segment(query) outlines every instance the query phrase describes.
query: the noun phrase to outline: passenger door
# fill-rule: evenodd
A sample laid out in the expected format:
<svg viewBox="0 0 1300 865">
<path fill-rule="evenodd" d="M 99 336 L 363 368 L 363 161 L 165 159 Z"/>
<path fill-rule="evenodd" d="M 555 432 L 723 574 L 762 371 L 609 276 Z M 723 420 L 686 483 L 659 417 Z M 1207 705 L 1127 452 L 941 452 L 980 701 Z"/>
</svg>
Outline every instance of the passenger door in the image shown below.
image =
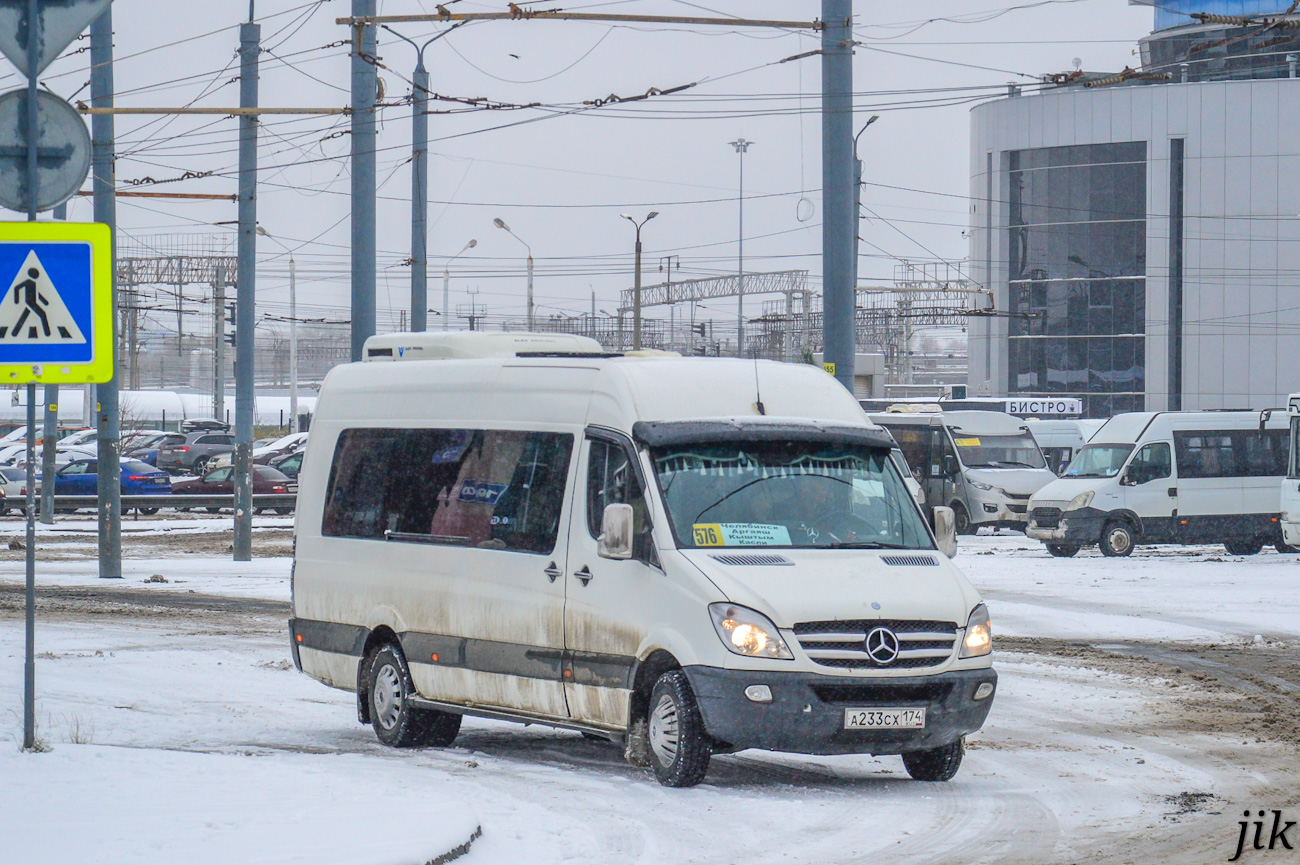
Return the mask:
<svg viewBox="0 0 1300 865">
<path fill-rule="evenodd" d="M 1142 531 L 1146 540 L 1155 542 L 1176 540 L 1177 534 L 1178 489 L 1172 461 L 1172 444 L 1168 442 L 1153 442 L 1142 446 L 1131 459 L 1120 481 L 1124 506 L 1138 515 L 1142 523 Z"/>
<path fill-rule="evenodd" d="M 616 730 L 627 727 L 632 673 L 645 632 L 647 611 L 652 608 L 657 580 L 663 579 L 654 546 L 643 477 L 632 442 L 620 434 L 590 427 L 582 447 L 577 487 L 570 526 L 565 619 L 566 668 L 564 682 L 569 709 L 573 719 Z M 605 506 L 619 503 L 632 504 L 634 515 L 633 558 L 625 560 L 601 558 L 597 549 Z"/>
</svg>

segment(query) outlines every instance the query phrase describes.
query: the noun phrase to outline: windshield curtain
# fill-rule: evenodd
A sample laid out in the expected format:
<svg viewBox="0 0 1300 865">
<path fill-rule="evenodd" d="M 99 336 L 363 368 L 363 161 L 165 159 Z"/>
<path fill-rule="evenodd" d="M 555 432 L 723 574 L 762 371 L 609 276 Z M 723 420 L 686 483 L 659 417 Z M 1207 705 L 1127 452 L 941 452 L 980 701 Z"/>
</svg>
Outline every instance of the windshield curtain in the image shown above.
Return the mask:
<svg viewBox="0 0 1300 865">
<path fill-rule="evenodd" d="M 793 440 L 782 442 L 734 442 L 659 447 L 651 450 L 660 491 L 679 548 L 740 547 L 828 548 L 843 547 L 934 549 L 930 534 L 886 449 Z"/>
<path fill-rule="evenodd" d="M 1118 474 L 1134 446 L 1130 444 L 1097 444 L 1088 445 L 1081 449 L 1068 466 L 1062 476 L 1066 478 L 1081 478 L 1085 477 L 1110 478 Z"/>
<path fill-rule="evenodd" d="M 952 435 L 963 465 L 969 468 L 1025 468 L 1042 469 L 1046 467 L 1046 463 L 1036 442 L 1028 433 L 1013 435 L 992 435 L 966 433 L 954 428 Z"/>
</svg>

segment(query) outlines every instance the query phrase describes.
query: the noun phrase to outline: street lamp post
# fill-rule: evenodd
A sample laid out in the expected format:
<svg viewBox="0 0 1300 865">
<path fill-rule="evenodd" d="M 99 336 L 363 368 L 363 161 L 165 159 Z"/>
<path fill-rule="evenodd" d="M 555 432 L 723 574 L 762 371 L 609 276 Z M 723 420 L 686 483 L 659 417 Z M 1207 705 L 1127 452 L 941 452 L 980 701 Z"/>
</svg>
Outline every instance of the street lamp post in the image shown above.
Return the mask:
<svg viewBox="0 0 1300 865">
<path fill-rule="evenodd" d="M 853 142 L 854 160 L 854 250 L 852 272 L 854 291 L 858 287 L 859 246 L 859 231 L 858 226 L 862 217 L 861 210 L 861 195 L 863 166 L 862 161 L 857 154 L 857 143 L 863 132 L 881 117 L 877 114 L 871 116 L 855 136 Z"/>
<path fill-rule="evenodd" d="M 258 224 L 256 228 L 257 234 L 270 239 L 289 253 L 290 322 L 289 364 L 290 368 L 290 417 L 289 432 L 294 433 L 299 432 L 298 409 L 298 368 L 297 364 L 296 267 L 293 251 Z"/>
<path fill-rule="evenodd" d="M 635 263 L 633 309 L 633 351 L 639 351 L 642 347 L 642 326 L 641 303 L 642 268 L 642 252 L 641 229 L 647 222 L 659 215 L 658 211 L 652 211 L 639 223 L 631 216 L 625 213 L 619 215 L 633 224 L 635 229 Z"/>
<path fill-rule="evenodd" d="M 443 293 L 442 330 L 448 330 L 451 316 L 449 305 L 449 264 L 466 251 L 477 246 L 477 239 L 470 239 L 460 251 L 447 260 L 444 268 Z"/>
<path fill-rule="evenodd" d="M 500 218 L 494 218 L 493 222 L 496 227 L 504 230 L 526 247 L 528 253 L 527 260 L 527 325 L 530 332 L 534 327 L 534 293 L 533 289 L 534 279 L 534 262 L 530 246 L 511 230 L 509 226 Z"/>
<path fill-rule="evenodd" d="M 738 256 L 738 279 L 737 356 L 743 357 L 744 301 L 743 208 L 744 192 L 743 174 L 744 155 L 754 142 L 740 138 L 730 143 L 738 154 L 740 159 L 739 182 L 739 233 Z"/>
</svg>

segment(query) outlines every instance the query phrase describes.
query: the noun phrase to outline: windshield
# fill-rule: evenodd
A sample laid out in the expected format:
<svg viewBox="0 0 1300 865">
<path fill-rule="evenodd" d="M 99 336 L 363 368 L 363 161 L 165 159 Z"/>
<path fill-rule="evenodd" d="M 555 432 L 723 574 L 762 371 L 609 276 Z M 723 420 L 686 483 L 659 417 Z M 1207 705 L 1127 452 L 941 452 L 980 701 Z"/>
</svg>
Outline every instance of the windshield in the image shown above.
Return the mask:
<svg viewBox="0 0 1300 865">
<path fill-rule="evenodd" d="M 1129 454 L 1134 449 L 1132 444 L 1097 444 L 1088 445 L 1081 449 L 1068 466 L 1062 476 L 1066 478 L 1081 478 L 1085 477 L 1110 478 L 1118 474 Z"/>
<path fill-rule="evenodd" d="M 1028 432 L 1011 435 L 994 435 L 965 433 L 959 429 L 953 429 L 952 433 L 962 464 L 968 468 L 1025 468 L 1042 469 L 1047 466 L 1036 442 Z"/>
<path fill-rule="evenodd" d="M 661 447 L 652 450 L 656 474 L 677 544 L 683 548 L 734 547 L 834 548 L 841 547 L 933 549 L 932 537 L 885 449 L 792 440 L 784 442 L 737 442 Z"/>
</svg>

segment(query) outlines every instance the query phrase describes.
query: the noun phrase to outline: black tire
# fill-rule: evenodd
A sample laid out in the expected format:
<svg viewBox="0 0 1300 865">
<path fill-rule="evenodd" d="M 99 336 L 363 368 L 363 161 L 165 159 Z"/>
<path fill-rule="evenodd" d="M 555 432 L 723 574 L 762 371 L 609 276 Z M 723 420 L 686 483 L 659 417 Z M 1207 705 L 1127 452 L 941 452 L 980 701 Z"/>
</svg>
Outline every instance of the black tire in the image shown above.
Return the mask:
<svg viewBox="0 0 1300 865">
<path fill-rule="evenodd" d="M 1045 545 L 1050 555 L 1054 557 L 1060 557 L 1071 558 L 1078 554 L 1081 549 L 1081 545 L 1075 544 L 1049 543 Z"/>
<path fill-rule="evenodd" d="M 159 511 L 159 507 L 141 507 L 137 509 L 139 513 L 143 515 L 150 516 L 155 514 Z"/>
<path fill-rule="evenodd" d="M 907 772 L 914 780 L 929 782 L 945 782 L 954 778 L 960 768 L 964 751 L 964 740 L 960 739 L 955 742 L 936 748 L 906 753 L 902 757 Z"/>
<path fill-rule="evenodd" d="M 1224 545 L 1225 549 L 1229 554 L 1239 556 L 1251 556 L 1260 553 L 1263 547 L 1263 542 L 1258 539 L 1249 539 L 1247 540 L 1224 541 Z"/>
<path fill-rule="evenodd" d="M 206 507 L 205 509 L 207 513 L 212 514 L 216 514 L 220 513 L 221 509 L 220 507 Z"/>
<path fill-rule="evenodd" d="M 685 674 L 680 670 L 672 670 L 663 674 L 656 682 L 649 701 L 648 736 L 650 744 L 650 764 L 660 784 L 669 787 L 690 787 L 699 784 L 706 776 L 712 751 L 712 742 L 706 731 L 692 690 Z"/>
<path fill-rule="evenodd" d="M 1293 546 L 1289 545 L 1282 541 L 1276 541 L 1273 545 L 1279 554 L 1291 554 L 1300 553 L 1300 547 Z"/>
<path fill-rule="evenodd" d="M 965 507 L 959 503 L 955 503 L 951 506 L 954 513 L 954 522 L 956 534 L 963 536 L 970 536 L 978 534 L 978 527 L 974 526 Z"/>
<path fill-rule="evenodd" d="M 272 509 L 275 514 L 283 516 L 292 514 L 294 510 L 292 507 L 277 507 Z"/>
<path fill-rule="evenodd" d="M 1135 546 L 1135 535 L 1130 524 L 1121 520 L 1111 520 L 1104 525 L 1098 545 L 1104 555 L 1108 557 L 1123 557 L 1131 555 Z"/>
<path fill-rule="evenodd" d="M 458 714 L 413 708 L 410 701 L 415 691 L 406 661 L 398 648 L 391 644 L 380 647 L 372 656 L 363 683 L 372 726 L 380 742 L 391 747 L 408 748 L 428 746 L 445 747 L 453 743 L 461 727 L 462 716 Z"/>
</svg>

